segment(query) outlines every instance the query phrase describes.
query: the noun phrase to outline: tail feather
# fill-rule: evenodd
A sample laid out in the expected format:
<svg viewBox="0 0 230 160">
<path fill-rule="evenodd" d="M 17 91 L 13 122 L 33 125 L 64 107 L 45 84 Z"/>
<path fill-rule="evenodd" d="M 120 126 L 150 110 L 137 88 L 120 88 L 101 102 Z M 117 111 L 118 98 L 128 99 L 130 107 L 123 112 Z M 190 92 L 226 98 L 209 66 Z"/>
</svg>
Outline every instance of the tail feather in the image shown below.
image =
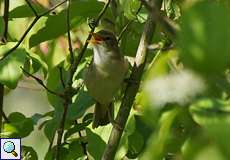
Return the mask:
<svg viewBox="0 0 230 160">
<path fill-rule="evenodd" d="M 111 120 L 111 117 L 113 120 L 114 112 L 114 108 L 112 103 L 106 104 L 101 104 L 97 102 L 95 106 L 93 121 L 92 128 L 97 128 L 99 126 L 103 126 L 109 124 Z"/>
</svg>

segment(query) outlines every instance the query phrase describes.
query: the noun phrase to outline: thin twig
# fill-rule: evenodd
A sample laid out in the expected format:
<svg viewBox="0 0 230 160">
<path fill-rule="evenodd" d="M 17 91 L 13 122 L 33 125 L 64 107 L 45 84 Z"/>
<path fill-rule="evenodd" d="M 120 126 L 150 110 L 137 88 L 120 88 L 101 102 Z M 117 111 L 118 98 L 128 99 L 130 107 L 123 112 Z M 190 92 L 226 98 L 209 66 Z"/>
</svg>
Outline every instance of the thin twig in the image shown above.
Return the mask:
<svg viewBox="0 0 230 160">
<path fill-rule="evenodd" d="M 158 21 L 162 26 L 167 31 L 174 37 L 175 37 L 179 29 L 179 26 L 173 21 L 167 17 L 163 16 L 159 13 L 159 9 L 156 6 L 155 2 L 151 2 L 153 3 L 151 4 L 145 0 L 140 0 L 141 2 L 146 8 L 154 19 Z"/>
<path fill-rule="evenodd" d="M 4 31 L 2 40 L 5 44 L 7 41 L 7 37 L 8 29 L 8 25 L 9 11 L 9 0 L 5 0 L 4 3 L 4 12 L 3 16 L 4 24 Z"/>
<path fill-rule="evenodd" d="M 119 42 L 124 34 L 132 23 L 133 22 L 135 22 L 133 21 L 137 18 L 134 19 L 129 21 L 128 22 L 123 28 L 121 32 L 118 37 L 118 42 Z M 135 15 L 139 15 L 138 14 L 140 11 L 142 7 L 142 6 L 141 4 L 137 11 Z"/>
<path fill-rule="evenodd" d="M 62 98 L 64 97 L 63 94 L 59 93 L 57 93 L 51 90 L 46 86 L 42 80 L 35 76 L 26 71 L 24 68 L 20 67 L 25 74 L 31 77 L 36 81 L 37 81 L 37 83 L 41 85 L 46 91 L 52 94 Z"/>
<path fill-rule="evenodd" d="M 72 84 L 73 77 L 76 70 L 77 70 L 78 66 L 79 65 L 84 54 L 88 46 L 89 42 L 90 38 L 91 40 L 92 34 L 90 33 L 93 33 L 99 22 L 102 17 L 106 11 L 111 1 L 112 0 L 108 0 L 106 4 L 105 4 L 103 8 L 99 14 L 94 24 L 95 24 L 95 25 L 91 27 L 91 30 L 84 44 L 84 45 L 81 50 L 75 61 L 75 62 L 71 70 L 69 84 Z"/>
<path fill-rule="evenodd" d="M 66 85 L 65 84 L 64 77 L 63 79 L 63 74 L 62 67 L 59 67 L 59 70 L 61 83 L 64 89 Z"/>
<path fill-rule="evenodd" d="M 86 159 L 84 160 L 89 160 L 87 152 L 87 142 L 85 142 L 81 141 L 81 145 L 82 149 L 83 152 L 86 157 Z M 81 131 L 78 131 L 78 134 L 81 139 L 82 137 Z M 76 119 L 75 122 L 76 126 L 78 123 L 78 122 Z"/>
<path fill-rule="evenodd" d="M 72 89 L 71 89 L 67 86 L 66 85 L 64 96 L 64 100 L 65 100 L 63 105 L 64 109 L 62 116 L 62 118 L 60 122 L 60 126 L 58 130 L 57 131 L 57 145 L 56 154 L 55 156 L 57 160 L 61 159 L 60 158 L 60 150 L 63 134 L 64 132 L 65 122 L 68 110 L 68 106 L 72 103 L 72 98 L 73 94 L 68 92 L 72 91 Z M 78 93 L 78 92 L 83 86 L 81 83 L 76 90 L 75 94 L 76 93 Z"/>
<path fill-rule="evenodd" d="M 48 148 L 48 152 L 50 152 L 52 148 L 54 139 L 55 137 L 55 131 L 54 134 L 53 134 Z"/>
<path fill-rule="evenodd" d="M 71 0 L 68 0 L 67 3 L 67 19 L 66 17 L 67 23 L 67 28 L 68 42 L 69 47 L 70 59 L 70 64 L 73 65 L 74 63 L 74 52 L 73 51 L 71 39 L 70 30 L 71 26 L 70 28 L 70 10 Z"/>
<path fill-rule="evenodd" d="M 56 160 L 60 160 L 60 152 L 62 139 L 64 131 L 65 122 L 68 110 L 69 103 L 70 103 L 68 99 L 65 99 L 64 105 L 64 109 L 60 123 L 60 126 L 58 130 L 57 131 L 58 135 L 57 140 L 57 145 L 56 154 L 55 156 Z"/>
<path fill-rule="evenodd" d="M 38 14 L 34 7 L 32 5 L 30 1 L 29 0 L 25 0 L 28 5 L 31 9 L 36 17 L 38 17 Z"/>
<path fill-rule="evenodd" d="M 148 46 L 151 42 L 155 28 L 156 24 L 152 16 L 149 15 L 147 20 L 145 26 L 138 48 L 136 55 L 135 62 L 134 66 L 133 66 L 131 75 L 130 76 L 130 80 L 131 80 L 127 85 L 121 105 L 116 118 L 115 121 L 119 128 L 117 127 L 113 127 L 113 128 L 110 135 L 108 143 L 102 157 L 102 160 L 110 160 L 114 159 L 121 137 L 131 109 L 133 103 L 135 99 L 135 97 L 138 91 L 142 75 L 145 67 L 148 50 L 147 48 Z M 136 83 L 132 83 L 133 80 Z"/>
<path fill-rule="evenodd" d="M 68 110 L 68 107 L 70 103 L 71 105 L 71 100 L 72 94 L 69 94 L 71 88 L 69 87 L 70 86 L 72 87 L 72 81 L 71 81 L 68 83 L 69 86 L 66 87 L 65 88 L 65 100 L 63 105 L 64 109 L 62 116 L 62 118 L 60 122 L 60 126 L 57 131 L 57 145 L 55 157 L 58 160 L 60 159 L 60 149 L 63 135 L 64 131 L 65 123 Z M 68 42 L 70 57 L 70 72 L 73 67 L 74 63 L 74 55 L 72 47 L 71 37 L 70 32 L 70 10 L 71 0 L 67 0 L 67 9 L 66 20 L 67 28 Z M 62 76 L 61 74 L 61 78 L 62 80 Z"/>
<path fill-rule="evenodd" d="M 13 54 L 13 51 L 17 49 L 23 41 L 24 39 L 32 28 L 41 17 L 44 16 L 52 11 L 58 7 L 66 2 L 68 0 L 64 0 L 48 10 L 49 11 L 46 11 L 40 15 L 36 16 L 35 18 L 27 29 L 23 34 L 22 36 L 14 47 L 13 46 L 10 50 L 3 54 L 4 55 L 0 58 L 0 62 L 10 55 L 12 52 Z"/>
<path fill-rule="evenodd" d="M 2 40 L 5 44 L 7 42 L 8 26 L 8 20 L 9 16 L 8 18 L 9 12 L 9 0 L 5 0 L 4 3 L 4 13 L 3 17 L 4 23 L 4 31 Z M 4 86 L 1 82 L 0 85 L 0 134 L 2 131 L 2 121 L 3 117 L 4 119 L 8 124 L 9 121 L 3 110 L 3 106 L 4 94 Z"/>
</svg>

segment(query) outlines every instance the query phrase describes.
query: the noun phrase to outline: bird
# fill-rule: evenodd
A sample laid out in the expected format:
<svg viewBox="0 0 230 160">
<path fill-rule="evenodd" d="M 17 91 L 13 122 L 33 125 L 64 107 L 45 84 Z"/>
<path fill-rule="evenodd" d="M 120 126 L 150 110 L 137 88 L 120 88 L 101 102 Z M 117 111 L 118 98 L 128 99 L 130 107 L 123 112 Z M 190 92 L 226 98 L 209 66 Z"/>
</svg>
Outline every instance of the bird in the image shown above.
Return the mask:
<svg viewBox="0 0 230 160">
<path fill-rule="evenodd" d="M 113 124 L 114 108 L 113 104 L 114 96 L 121 86 L 121 85 L 125 78 L 126 72 L 127 74 L 129 64 L 120 51 L 116 37 L 111 31 L 101 30 L 95 33 L 92 33 L 92 37 L 89 41 L 93 46 L 93 58 L 91 63 L 86 70 L 84 78 L 84 82 L 90 96 L 93 97 L 96 102 L 94 112 L 93 120 L 92 124 L 92 128 L 96 128 L 100 126 L 104 126 L 110 123 Z"/>
</svg>

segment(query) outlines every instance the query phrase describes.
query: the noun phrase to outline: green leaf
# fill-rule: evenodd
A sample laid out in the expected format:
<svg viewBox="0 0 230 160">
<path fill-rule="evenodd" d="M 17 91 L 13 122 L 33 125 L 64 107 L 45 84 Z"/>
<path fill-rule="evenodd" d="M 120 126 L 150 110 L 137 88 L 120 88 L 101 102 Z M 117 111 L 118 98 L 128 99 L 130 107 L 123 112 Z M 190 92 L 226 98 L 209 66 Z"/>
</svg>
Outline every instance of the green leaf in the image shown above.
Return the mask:
<svg viewBox="0 0 230 160">
<path fill-rule="evenodd" d="M 82 150 L 81 141 L 82 140 L 78 139 L 74 141 L 69 144 L 69 152 L 66 158 L 68 160 L 74 160 L 82 157 L 83 159 L 84 155 L 84 154 Z"/>
<path fill-rule="evenodd" d="M 30 51 L 28 51 L 29 54 L 32 60 L 37 63 L 40 64 L 41 67 L 46 71 L 48 71 L 48 66 L 44 60 L 37 54 Z"/>
<path fill-rule="evenodd" d="M 124 55 L 128 56 L 135 57 L 137 48 L 138 48 L 139 43 L 143 28 L 143 25 L 139 23 L 135 22 L 133 22 L 131 26 L 127 32 L 126 31 L 122 38 L 120 47 Z"/>
<path fill-rule="evenodd" d="M 95 102 L 92 97 L 87 94 L 87 92 L 82 89 L 81 89 L 78 94 L 73 104 L 70 105 L 69 110 L 67 116 L 69 120 L 74 120 L 79 118 L 83 116 L 88 108 L 92 106 Z"/>
<path fill-rule="evenodd" d="M 9 18 L 19 18 L 30 17 L 34 17 L 35 15 L 31 9 L 27 4 L 23 5 L 22 5 L 15 8 L 9 12 Z M 33 2 L 33 6 L 35 10 L 36 10 L 38 14 L 45 12 L 47 9 L 44 8 L 40 5 L 35 5 Z"/>
<path fill-rule="evenodd" d="M 129 136 L 128 137 L 128 153 L 125 155 L 129 158 L 133 158 L 132 159 L 137 157 L 139 155 L 143 148 L 144 144 L 144 140 L 142 135 L 137 131 L 134 132 L 134 133 Z"/>
<path fill-rule="evenodd" d="M 55 133 L 59 123 L 57 122 L 60 122 L 54 119 L 49 121 L 45 124 L 44 132 L 49 141 L 50 142 L 51 142 Z"/>
<path fill-rule="evenodd" d="M 8 118 L 10 122 L 11 123 L 5 123 L 3 129 L 4 127 L 4 132 L 9 133 L 10 133 L 9 136 L 10 137 L 16 138 L 14 137 L 22 138 L 27 136 L 32 132 L 34 128 L 33 127 L 33 120 L 31 118 L 27 118 L 22 114 L 18 112 L 14 112 L 10 114 Z"/>
<path fill-rule="evenodd" d="M 66 158 L 69 153 L 68 146 L 68 144 L 63 145 L 63 143 L 60 147 L 60 159 L 63 160 L 67 160 L 67 158 Z M 51 151 L 48 151 L 45 156 L 44 160 L 54 160 L 55 159 L 55 155 L 57 147 L 55 146 L 54 146 Z"/>
<path fill-rule="evenodd" d="M 28 160 L 38 160 L 38 157 L 36 152 L 32 147 L 28 146 L 22 146 L 22 155 L 23 159 Z"/>
<path fill-rule="evenodd" d="M 225 158 L 220 149 L 216 144 L 209 142 L 213 140 L 211 140 L 207 138 L 207 135 L 205 138 L 203 134 L 201 133 L 197 133 L 200 134 L 195 137 L 189 138 L 185 143 L 182 148 L 182 155 L 183 153 L 182 159 L 191 160 L 201 160 L 205 159 L 212 160 L 228 160 L 228 157 Z"/>
<path fill-rule="evenodd" d="M 86 128 L 86 132 L 88 141 L 88 144 L 87 149 L 90 155 L 94 157 L 95 160 L 97 160 L 101 159 L 103 153 L 106 146 L 106 143 L 102 140 L 100 136 L 94 133 L 88 128 Z"/>
<path fill-rule="evenodd" d="M 219 122 L 219 123 L 208 125 L 206 128 L 206 130 L 211 138 L 214 140 L 220 149 L 220 151 L 227 157 L 225 158 L 229 158 L 230 156 L 230 149 L 229 151 L 230 146 L 229 142 L 226 140 L 227 136 L 228 138 L 230 134 L 230 125 L 229 121 L 228 123 L 223 122 Z"/>
<path fill-rule="evenodd" d="M 190 8 L 185 11 L 182 17 L 181 31 L 179 35 L 179 46 L 181 49 L 180 55 L 184 64 L 189 67 L 193 69 L 202 73 L 213 74 L 221 72 L 229 66 L 230 62 L 230 53 L 229 55 L 230 45 L 230 31 L 228 26 L 230 25 L 230 20 L 229 9 L 227 9 L 221 5 L 213 2 L 205 1 L 194 5 Z"/>
<path fill-rule="evenodd" d="M 132 20 L 136 18 L 136 13 L 138 9 L 140 6 L 140 1 L 136 0 L 121 0 L 121 2 L 120 0 L 121 6 L 124 12 L 124 16 L 128 18 L 130 20 Z"/>
<path fill-rule="evenodd" d="M 26 52 L 24 49 L 20 48 L 18 49 L 17 49 L 13 52 L 10 55 L 0 62 L 0 82 L 8 87 L 12 89 L 16 88 L 18 81 L 22 75 L 22 71 L 20 67 L 22 67 L 24 64 L 26 56 Z M 1 46 L 0 47 L 0 55 L 2 55 L 12 47 L 14 43 L 9 43 L 9 44 Z"/>
<path fill-rule="evenodd" d="M 47 20 L 45 26 L 39 30 L 36 34 L 32 35 L 29 41 L 29 47 L 33 47 L 41 43 L 42 42 L 49 40 L 54 39 L 66 33 L 67 29 L 66 20 L 66 10 L 63 11 L 56 15 L 49 15 Z M 70 13 L 71 28 L 75 27 L 84 21 L 82 20 L 85 19 L 90 16 L 95 16 L 95 14 L 99 13 L 102 7 L 103 7 L 102 3 L 92 0 L 87 0 L 83 1 L 75 1 L 71 4 Z M 54 30 L 54 26 L 58 26 L 55 28 Z"/>
<path fill-rule="evenodd" d="M 204 126 L 209 125 L 210 125 L 222 122 L 230 122 L 230 101 L 226 101 L 218 99 L 213 99 L 203 98 L 205 99 L 201 99 L 193 103 L 190 107 L 190 111 L 192 115 L 194 121 L 200 125 Z"/>
<path fill-rule="evenodd" d="M 22 36 L 22 34 L 26 31 L 28 24 L 28 19 L 24 18 L 19 18 L 17 19 L 13 19 L 9 21 L 8 22 L 8 34 L 9 40 L 7 41 L 19 41 L 19 40 Z M 15 27 L 16 26 L 18 27 Z"/>
<path fill-rule="evenodd" d="M 50 70 L 49 71 L 47 82 L 47 87 L 51 90 L 55 92 L 61 93 L 62 91 L 63 93 L 63 87 L 61 83 L 60 77 L 60 75 L 61 77 L 60 72 L 58 67 L 56 67 Z M 47 92 L 49 103 L 58 111 L 62 111 L 63 109 L 63 99 L 62 99 L 59 97 L 48 92 Z M 63 75 L 62 76 L 64 79 L 65 82 L 68 77 L 68 75 L 67 73 L 63 71 Z"/>
<path fill-rule="evenodd" d="M 84 123 L 75 124 L 73 128 L 72 126 L 72 128 L 68 129 L 64 136 L 64 140 L 66 140 L 68 138 L 72 135 L 76 133 L 85 129 L 92 121 L 92 118 L 90 121 L 82 122 Z"/>
<path fill-rule="evenodd" d="M 165 152 L 165 148 L 168 141 L 168 137 L 169 137 L 172 125 L 179 111 L 179 108 L 176 107 L 162 113 L 161 119 L 159 121 L 159 129 L 155 132 L 154 132 L 150 138 L 150 141 L 148 147 L 145 152 L 141 158 L 142 160 L 148 159 L 161 160 L 164 156 Z M 172 105 L 171 107 L 173 107 Z"/>
</svg>

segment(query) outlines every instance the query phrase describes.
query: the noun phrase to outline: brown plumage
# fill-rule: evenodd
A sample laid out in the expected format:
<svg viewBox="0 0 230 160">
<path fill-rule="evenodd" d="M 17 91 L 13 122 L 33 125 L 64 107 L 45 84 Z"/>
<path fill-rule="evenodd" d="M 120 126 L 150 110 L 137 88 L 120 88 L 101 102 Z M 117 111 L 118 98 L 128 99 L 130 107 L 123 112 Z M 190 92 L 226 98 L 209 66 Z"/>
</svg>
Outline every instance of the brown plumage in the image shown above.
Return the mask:
<svg viewBox="0 0 230 160">
<path fill-rule="evenodd" d="M 95 128 L 99 126 L 107 125 L 113 117 L 113 100 L 114 96 L 118 90 L 124 78 L 128 68 L 128 62 L 125 60 L 118 47 L 118 43 L 115 36 L 110 32 L 103 30 L 93 34 L 94 40 L 93 39 L 94 44 L 93 51 L 94 49 L 93 61 L 87 69 L 84 80 L 89 93 L 97 102 L 95 106 L 93 123 L 91 127 Z"/>
</svg>

